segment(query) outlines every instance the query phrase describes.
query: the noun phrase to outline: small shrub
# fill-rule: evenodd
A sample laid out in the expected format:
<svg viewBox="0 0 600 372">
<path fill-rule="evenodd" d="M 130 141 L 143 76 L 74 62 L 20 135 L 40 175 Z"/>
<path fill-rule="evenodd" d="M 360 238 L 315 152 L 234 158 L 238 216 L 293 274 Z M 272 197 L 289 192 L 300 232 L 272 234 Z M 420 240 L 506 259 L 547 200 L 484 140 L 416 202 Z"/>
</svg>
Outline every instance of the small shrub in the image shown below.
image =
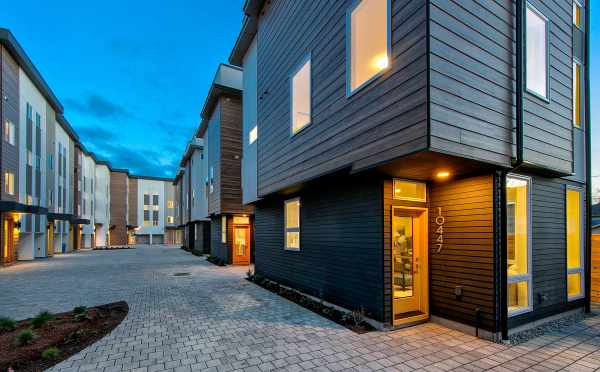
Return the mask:
<svg viewBox="0 0 600 372">
<path fill-rule="evenodd" d="M 362 306 L 357 310 L 353 310 L 351 314 L 351 319 L 355 326 L 357 326 L 363 323 L 364 321 L 365 315 L 365 311 L 363 307 Z"/>
<path fill-rule="evenodd" d="M 73 309 L 73 314 L 76 315 L 81 314 L 85 314 L 87 311 L 87 307 L 85 306 L 78 306 Z"/>
<path fill-rule="evenodd" d="M 86 310 L 84 313 L 75 314 L 74 316 L 74 320 L 77 322 L 82 322 L 87 320 L 91 320 L 91 318 Z"/>
<path fill-rule="evenodd" d="M 252 270 L 250 269 L 246 272 L 246 276 L 248 280 L 252 281 L 254 276 L 254 274 Z"/>
<path fill-rule="evenodd" d="M 13 331 L 16 327 L 16 321 L 10 318 L 6 317 L 0 317 L 0 332 L 11 331 Z"/>
<path fill-rule="evenodd" d="M 49 347 L 43 351 L 41 355 L 43 359 L 50 360 L 55 359 L 60 355 L 60 351 L 58 348 L 54 347 Z"/>
<path fill-rule="evenodd" d="M 46 324 L 49 321 L 53 319 L 53 317 L 48 311 L 44 311 L 42 312 L 41 312 L 32 319 L 31 323 L 34 328 L 39 328 Z"/>
<path fill-rule="evenodd" d="M 24 346 L 29 344 L 33 341 L 34 337 L 34 333 L 29 329 L 27 329 L 22 331 L 17 335 L 16 342 L 17 346 Z"/>
</svg>

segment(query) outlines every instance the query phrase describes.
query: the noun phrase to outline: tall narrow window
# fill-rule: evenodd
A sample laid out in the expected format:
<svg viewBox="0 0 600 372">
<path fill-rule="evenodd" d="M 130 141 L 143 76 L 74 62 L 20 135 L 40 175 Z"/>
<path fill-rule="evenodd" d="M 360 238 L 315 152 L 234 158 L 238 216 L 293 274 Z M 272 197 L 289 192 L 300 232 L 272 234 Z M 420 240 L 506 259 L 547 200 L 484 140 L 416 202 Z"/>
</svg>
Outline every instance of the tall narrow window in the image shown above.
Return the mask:
<svg viewBox="0 0 600 372">
<path fill-rule="evenodd" d="M 528 3 L 526 13 L 526 82 L 527 90 L 541 98 L 548 99 L 548 38 L 548 20 L 539 12 Z"/>
<path fill-rule="evenodd" d="M 573 125 L 577 128 L 581 128 L 582 117 L 581 112 L 582 85 L 582 66 L 578 62 L 574 60 L 573 63 Z"/>
<path fill-rule="evenodd" d="M 249 143 L 250 145 L 254 143 L 257 139 L 257 126 L 255 125 L 249 132 Z"/>
<path fill-rule="evenodd" d="M 360 0 L 349 12 L 348 20 L 349 24 L 349 32 L 347 46 L 349 54 L 349 73 L 349 93 L 353 92 L 367 83 L 389 67 L 391 55 L 389 7 L 391 3 L 387 0 Z"/>
<path fill-rule="evenodd" d="M 583 265 L 584 259 L 584 255 L 582 231 L 583 219 L 582 213 L 583 197 L 581 190 L 572 188 L 567 188 L 566 194 L 567 242 L 567 288 L 569 300 L 573 300 L 584 296 Z"/>
<path fill-rule="evenodd" d="M 285 250 L 300 250 L 300 198 L 285 201 Z"/>
<path fill-rule="evenodd" d="M 5 192 L 10 195 L 14 195 L 14 173 L 10 172 L 6 172 L 5 175 Z"/>
<path fill-rule="evenodd" d="M 292 75 L 291 88 L 292 134 L 295 134 L 311 123 L 311 60 L 309 59 Z"/>
<path fill-rule="evenodd" d="M 576 0 L 574 0 L 573 3 L 573 23 L 576 27 L 581 28 L 582 24 L 582 7 L 580 3 Z"/>
<path fill-rule="evenodd" d="M 15 125 L 12 121 L 8 120 L 6 120 L 4 130 L 4 137 L 5 141 L 14 146 L 16 142 Z"/>
<path fill-rule="evenodd" d="M 530 246 L 529 191 L 530 183 L 529 179 L 520 177 L 511 176 L 507 178 L 506 192 L 507 196 L 507 259 L 508 309 L 509 315 L 513 315 L 531 310 L 531 295 L 532 291 L 531 284 Z"/>
<path fill-rule="evenodd" d="M 226 216 L 222 216 L 221 223 L 221 241 L 222 243 L 226 243 L 227 241 L 227 218 Z"/>
</svg>

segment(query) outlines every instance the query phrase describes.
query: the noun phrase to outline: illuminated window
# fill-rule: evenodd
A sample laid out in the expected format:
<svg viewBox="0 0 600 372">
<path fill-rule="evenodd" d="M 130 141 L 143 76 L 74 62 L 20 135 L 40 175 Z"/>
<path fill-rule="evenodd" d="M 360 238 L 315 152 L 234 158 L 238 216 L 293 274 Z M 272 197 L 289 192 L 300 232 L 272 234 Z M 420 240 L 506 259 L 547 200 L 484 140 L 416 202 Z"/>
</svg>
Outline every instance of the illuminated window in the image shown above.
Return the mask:
<svg viewBox="0 0 600 372">
<path fill-rule="evenodd" d="M 226 216 L 222 216 L 221 225 L 221 241 L 222 243 L 226 243 L 227 241 L 227 218 Z"/>
<path fill-rule="evenodd" d="M 285 201 L 285 250 L 300 250 L 300 198 Z"/>
<path fill-rule="evenodd" d="M 582 24 L 582 9 L 581 5 L 577 0 L 573 1 L 573 23 L 576 27 L 581 28 Z"/>
<path fill-rule="evenodd" d="M 531 310 L 531 267 L 530 260 L 531 256 L 530 247 L 529 191 L 530 183 L 529 179 L 520 177 L 511 176 L 507 178 L 506 192 L 507 206 L 507 253 L 508 309 L 509 315 L 513 315 Z"/>
<path fill-rule="evenodd" d="M 426 201 L 426 185 L 423 183 L 407 181 L 399 180 L 393 180 L 393 198 L 399 200 L 404 200 L 424 202 Z"/>
<path fill-rule="evenodd" d="M 350 11 L 347 21 L 350 25 L 348 29 L 350 33 L 347 37 L 347 48 L 349 53 L 348 80 L 350 94 L 365 85 L 389 67 L 391 55 L 390 29 L 389 8 L 390 4 L 389 0 L 361 0 Z"/>
<path fill-rule="evenodd" d="M 167 204 L 167 208 L 172 209 L 174 208 L 174 201 L 172 200 L 168 200 Z"/>
<path fill-rule="evenodd" d="M 526 85 L 529 92 L 548 100 L 548 20 L 539 12 L 528 3 L 526 13 Z"/>
<path fill-rule="evenodd" d="M 175 222 L 175 217 L 173 216 L 168 216 L 167 218 L 167 222 L 170 224 L 174 224 Z"/>
<path fill-rule="evenodd" d="M 581 85 L 582 81 L 582 66 L 577 61 L 573 61 L 573 121 L 573 125 L 578 128 L 582 127 L 581 126 L 581 121 L 582 117 L 581 112 L 581 101 L 582 95 L 581 93 L 582 89 Z"/>
<path fill-rule="evenodd" d="M 14 195 L 14 173 L 10 172 L 6 172 L 5 175 L 5 192 L 10 195 Z"/>
<path fill-rule="evenodd" d="M 15 145 L 16 141 L 16 137 L 15 130 L 16 132 L 15 124 L 11 121 L 10 120 L 6 120 L 4 128 L 4 140 L 10 144 L 11 145 Z"/>
<path fill-rule="evenodd" d="M 292 134 L 295 134 L 311 123 L 311 62 L 309 58 L 292 76 L 291 87 L 291 106 Z"/>
<path fill-rule="evenodd" d="M 249 132 L 249 143 L 250 145 L 254 143 L 257 139 L 257 126 L 255 125 Z"/>
<path fill-rule="evenodd" d="M 582 193 L 579 189 L 567 188 L 566 194 L 567 242 L 567 287 L 569 300 L 580 298 L 584 296 L 583 282 L 583 273 L 584 251 L 582 234 L 583 214 L 583 197 Z"/>
</svg>

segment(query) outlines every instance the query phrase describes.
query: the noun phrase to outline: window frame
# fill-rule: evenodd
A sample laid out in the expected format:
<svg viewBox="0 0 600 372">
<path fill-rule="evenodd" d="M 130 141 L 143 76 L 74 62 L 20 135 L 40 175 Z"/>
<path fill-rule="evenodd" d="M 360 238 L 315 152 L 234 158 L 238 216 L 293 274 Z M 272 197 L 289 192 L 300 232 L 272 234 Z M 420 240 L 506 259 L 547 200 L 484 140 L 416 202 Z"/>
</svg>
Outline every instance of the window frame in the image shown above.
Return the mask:
<svg viewBox="0 0 600 372">
<path fill-rule="evenodd" d="M 350 98 L 355 94 L 362 90 L 375 81 L 391 68 L 393 60 L 392 55 L 393 50 L 392 43 L 392 5 L 391 0 L 386 0 L 387 14 L 387 52 L 389 60 L 388 68 L 386 67 L 352 90 L 351 83 L 351 36 L 351 17 L 353 13 L 363 0 L 354 0 L 346 12 L 345 38 L 346 38 L 345 66 L 346 70 L 346 98 Z"/>
<path fill-rule="evenodd" d="M 422 202 L 427 202 L 427 196 L 428 191 L 427 187 L 427 183 L 423 182 L 416 181 L 399 178 L 394 178 L 392 182 L 392 199 L 395 200 L 403 201 Z M 395 190 L 396 182 L 413 183 L 411 184 L 422 185 L 425 187 L 425 193 L 424 198 L 397 197 L 395 195 Z"/>
<path fill-rule="evenodd" d="M 286 199 L 284 202 L 284 230 L 283 234 L 284 240 L 284 250 L 292 252 L 301 252 L 301 235 L 300 237 L 301 231 L 301 201 L 300 197 L 296 197 L 291 199 Z M 293 228 L 287 228 L 287 205 L 293 203 L 298 202 L 298 226 Z M 298 248 L 290 247 L 288 246 L 287 235 L 288 232 L 297 232 L 299 236 L 299 243 L 300 243 Z"/>
<path fill-rule="evenodd" d="M 582 104 L 584 97 L 583 98 L 584 93 L 583 89 L 584 81 L 583 82 L 584 76 L 583 65 L 581 61 L 575 57 L 573 57 L 573 79 L 575 76 L 575 66 L 579 66 L 579 103 L 578 107 L 579 111 L 579 123 L 576 123 L 575 116 L 576 111 L 575 102 L 575 83 L 574 78 L 572 84 L 572 110 L 573 108 L 572 123 L 574 128 L 581 129 L 583 128 L 584 118 L 583 106 Z"/>
<path fill-rule="evenodd" d="M 525 8 L 525 14 L 523 18 L 524 26 L 524 46 L 523 50 L 524 54 L 524 64 L 525 80 L 524 78 L 525 91 L 531 95 L 547 103 L 551 103 L 550 78 L 550 34 L 551 23 L 548 17 L 547 17 L 527 0 Z M 527 37 L 527 9 L 531 10 L 545 22 L 546 26 L 546 44 L 545 52 L 546 70 L 546 97 L 530 89 L 527 83 L 527 75 L 528 71 L 527 66 L 527 52 L 528 48 Z"/>
<path fill-rule="evenodd" d="M 584 31 L 583 24 L 584 17 L 583 16 L 583 7 L 582 3 L 578 0 L 573 0 L 573 6 L 572 13 L 573 11 L 572 18 L 572 25 L 576 27 L 578 29 Z M 580 16 L 579 25 L 575 23 L 575 7 L 579 7 L 579 12 Z"/>
<path fill-rule="evenodd" d="M 289 129 L 290 127 L 290 139 L 301 133 L 313 123 L 313 119 L 312 115 L 313 111 L 313 96 L 312 92 L 313 84 L 312 61 L 312 54 L 313 53 L 309 52 L 295 65 L 290 74 L 288 78 L 289 80 L 289 95 L 290 99 L 289 106 L 290 114 L 289 118 L 290 122 Z M 293 92 L 294 82 L 293 84 L 294 78 L 298 73 L 307 63 L 310 63 L 309 72 L 309 107 L 310 111 L 308 123 L 304 124 L 301 128 L 294 132 L 294 120 L 293 122 L 294 114 L 293 108 L 294 106 L 294 97 Z"/>
<path fill-rule="evenodd" d="M 586 289 L 585 282 L 585 268 L 586 264 L 585 259 L 585 226 L 580 226 L 579 232 L 580 238 L 580 245 L 579 249 L 580 257 L 580 267 L 575 269 L 569 269 L 566 263 L 566 272 L 567 300 L 569 302 L 585 298 Z M 570 185 L 566 185 L 565 192 L 565 223 L 568 224 L 568 212 L 567 203 L 569 190 L 579 192 L 580 221 L 585 222 L 585 207 L 584 190 L 580 187 Z M 568 296 L 568 274 L 580 273 L 580 279 L 581 291 L 579 295 L 575 296 Z M 568 259 L 568 253 L 567 249 L 568 245 L 568 229 L 565 230 L 567 246 L 565 247 L 566 251 L 566 256 Z"/>
<path fill-rule="evenodd" d="M 532 219 L 531 206 L 532 184 L 532 177 L 514 174 L 508 174 L 506 180 L 511 178 L 528 182 L 527 183 L 527 249 L 527 259 L 528 267 L 527 274 L 524 274 L 512 276 L 507 275 L 507 282 L 506 280 L 507 289 L 509 284 L 523 282 L 523 281 L 527 282 L 528 290 L 528 306 L 512 312 L 508 310 L 508 301 L 505 305 L 507 308 L 507 314 L 509 318 L 523 314 L 528 313 L 533 311 L 533 287 L 532 264 Z"/>
</svg>

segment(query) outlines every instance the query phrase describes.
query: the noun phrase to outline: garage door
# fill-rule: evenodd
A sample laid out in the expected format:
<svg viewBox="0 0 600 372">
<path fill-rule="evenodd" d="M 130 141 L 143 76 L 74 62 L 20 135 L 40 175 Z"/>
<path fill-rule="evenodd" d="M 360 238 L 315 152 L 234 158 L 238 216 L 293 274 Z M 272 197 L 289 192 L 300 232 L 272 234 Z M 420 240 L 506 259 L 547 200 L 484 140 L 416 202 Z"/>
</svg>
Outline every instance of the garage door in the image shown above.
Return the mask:
<svg viewBox="0 0 600 372">
<path fill-rule="evenodd" d="M 146 234 L 142 234 L 144 235 L 136 235 L 136 244 L 150 244 L 150 235 Z"/>
<path fill-rule="evenodd" d="M 164 235 L 153 235 L 152 238 L 152 243 L 153 245 L 160 244 L 164 244 Z"/>
</svg>

